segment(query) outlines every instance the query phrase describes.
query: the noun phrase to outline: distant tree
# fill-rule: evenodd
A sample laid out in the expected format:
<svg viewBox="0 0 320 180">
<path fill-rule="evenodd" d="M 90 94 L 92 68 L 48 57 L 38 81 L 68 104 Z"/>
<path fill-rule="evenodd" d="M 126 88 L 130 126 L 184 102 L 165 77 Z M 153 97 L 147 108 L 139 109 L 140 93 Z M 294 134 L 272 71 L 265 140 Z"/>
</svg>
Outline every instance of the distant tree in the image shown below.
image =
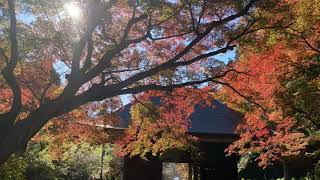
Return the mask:
<svg viewBox="0 0 320 180">
<path fill-rule="evenodd" d="M 45 138 L 40 141 L 31 141 L 26 151 L 19 156 L 11 156 L 10 159 L 0 166 L 0 175 L 1 179 L 19 179 L 23 180 L 28 179 L 32 180 L 53 179 L 86 179 L 99 178 L 101 170 L 101 159 L 102 151 L 105 150 L 103 165 L 103 169 L 102 173 L 103 177 L 108 177 L 115 176 L 114 171 L 118 171 L 117 167 L 111 167 L 111 164 L 115 157 L 110 150 L 111 146 L 107 145 L 103 146 L 84 142 L 77 144 L 69 141 L 65 141 L 59 144 L 60 148 L 58 149 L 54 146 L 52 146 L 52 141 L 49 137 Z"/>
</svg>

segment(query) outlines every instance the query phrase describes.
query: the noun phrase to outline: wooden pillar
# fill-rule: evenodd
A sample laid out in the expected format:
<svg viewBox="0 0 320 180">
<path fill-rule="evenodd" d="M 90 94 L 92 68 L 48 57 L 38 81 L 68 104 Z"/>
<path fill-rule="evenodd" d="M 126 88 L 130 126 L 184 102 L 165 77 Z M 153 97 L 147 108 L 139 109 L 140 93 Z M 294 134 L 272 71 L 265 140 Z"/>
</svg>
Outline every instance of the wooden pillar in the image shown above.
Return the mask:
<svg viewBox="0 0 320 180">
<path fill-rule="evenodd" d="M 193 180 L 193 166 L 190 162 L 188 165 L 188 174 L 189 180 Z"/>
<path fill-rule="evenodd" d="M 283 172 L 284 180 L 289 180 L 288 168 L 287 167 L 287 161 L 285 160 L 284 159 L 282 164 L 283 166 Z"/>
<path fill-rule="evenodd" d="M 101 160 L 100 175 L 100 179 L 103 180 L 103 168 L 104 162 L 105 150 L 105 146 L 103 143 L 101 146 L 102 149 L 101 154 Z"/>
</svg>

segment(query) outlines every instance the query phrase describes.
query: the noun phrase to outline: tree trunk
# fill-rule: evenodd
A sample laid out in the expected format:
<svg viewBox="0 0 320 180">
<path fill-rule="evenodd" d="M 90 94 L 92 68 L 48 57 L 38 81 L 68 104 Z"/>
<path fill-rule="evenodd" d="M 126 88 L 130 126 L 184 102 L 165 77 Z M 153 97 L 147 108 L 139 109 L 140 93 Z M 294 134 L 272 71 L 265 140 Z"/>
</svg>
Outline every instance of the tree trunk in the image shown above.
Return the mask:
<svg viewBox="0 0 320 180">
<path fill-rule="evenodd" d="M 0 147 L 0 164 L 2 164 L 8 159 L 9 159 L 12 154 L 22 152 L 26 149 L 28 141 L 43 127 L 38 124 L 32 124 L 29 122 L 23 122 L 21 123 L 17 123 L 4 138 L 1 142 Z"/>
<path fill-rule="evenodd" d="M 76 97 L 69 94 L 65 95 L 66 96 L 61 95 L 57 99 L 46 104 L 42 104 L 40 108 L 34 111 L 25 119 L 17 121 L 12 128 L 5 134 L 3 138 L 0 139 L 0 165 L 4 163 L 12 154 L 20 151 L 24 151 L 27 146 L 27 144 L 41 129 L 52 117 L 57 117 L 62 114 L 69 112 L 74 109 L 87 102 L 92 101 L 93 95 L 89 93 L 85 93 Z M 107 95 L 106 98 L 110 98 Z M 112 93 L 112 97 L 114 96 Z"/>
<path fill-rule="evenodd" d="M 17 122 L 15 124 L 0 142 L 0 164 L 3 164 L 6 160 L 10 158 L 11 155 L 15 153 L 22 152 L 26 149 L 28 143 L 40 130 L 51 118 L 58 114 L 56 110 L 59 108 L 58 103 L 51 103 L 47 104 L 35 111 L 31 114 L 25 119 Z"/>
</svg>

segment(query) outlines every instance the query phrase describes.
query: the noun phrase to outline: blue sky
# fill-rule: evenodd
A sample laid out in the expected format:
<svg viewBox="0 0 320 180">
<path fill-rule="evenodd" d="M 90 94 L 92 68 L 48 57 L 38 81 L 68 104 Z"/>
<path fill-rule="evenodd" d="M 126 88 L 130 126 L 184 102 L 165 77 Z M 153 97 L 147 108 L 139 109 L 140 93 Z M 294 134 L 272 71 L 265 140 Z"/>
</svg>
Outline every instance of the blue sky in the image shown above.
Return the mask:
<svg viewBox="0 0 320 180">
<path fill-rule="evenodd" d="M 219 54 L 215 56 L 214 57 L 219 60 L 227 64 L 230 60 L 234 60 L 236 57 L 236 50 L 231 50 L 233 51 L 227 51 L 227 52 L 223 54 Z"/>
<path fill-rule="evenodd" d="M 36 20 L 34 16 L 33 15 L 28 13 L 29 14 L 24 13 L 22 14 L 17 14 L 16 18 L 24 23 L 29 24 Z"/>
</svg>

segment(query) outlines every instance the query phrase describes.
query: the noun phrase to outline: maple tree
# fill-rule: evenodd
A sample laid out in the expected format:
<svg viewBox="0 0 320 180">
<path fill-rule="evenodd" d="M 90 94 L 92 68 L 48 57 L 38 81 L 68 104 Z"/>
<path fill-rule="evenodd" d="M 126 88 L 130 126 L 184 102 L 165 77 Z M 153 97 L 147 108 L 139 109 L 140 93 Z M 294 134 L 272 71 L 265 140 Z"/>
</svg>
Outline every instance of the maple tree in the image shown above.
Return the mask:
<svg viewBox="0 0 320 180">
<path fill-rule="evenodd" d="M 45 2 L 41 1 L 19 1 L 9 0 L 1 4 L 1 61 L 1 106 L 0 163 L 4 162 L 11 154 L 25 149 L 28 142 L 50 119 L 56 118 L 81 106 L 105 105 L 107 111 L 119 106 L 118 96 L 125 94 L 135 94 L 149 90 L 165 91 L 177 88 L 207 83 L 219 84 L 222 77 L 235 70 L 215 60 L 214 56 L 234 49 L 238 43 L 239 38 L 261 29 L 270 29 L 272 25 L 281 28 L 277 23 L 266 26 L 251 26 L 255 23 L 265 19 L 255 18 L 255 11 L 261 9 L 265 11 L 284 11 L 268 6 L 279 2 L 275 0 L 265 1 L 248 0 L 238 1 L 149 1 L 74 1 L 73 7 L 77 7 L 78 16 L 68 15 L 64 9 L 65 5 L 64 1 Z M 32 23 L 25 23 L 15 15 L 27 12 L 35 19 Z"/>
<path fill-rule="evenodd" d="M 291 66 L 286 53 L 292 53 L 281 45 L 276 45 L 270 51 L 257 55 L 251 55 L 251 57 L 246 57 L 246 61 L 237 63 L 237 67 L 242 70 L 247 69 L 252 69 L 245 75 L 238 75 L 227 78 L 232 78 L 228 83 L 232 83 L 232 87 L 236 88 L 244 94 L 248 99 L 238 96 L 228 89 L 222 90 L 222 98 L 232 106 L 245 113 L 244 121 L 237 127 L 240 134 L 240 139 L 231 145 L 227 150 L 229 154 L 236 153 L 236 154 L 245 155 L 249 153 L 259 153 L 257 159 L 260 166 L 265 167 L 271 166 L 275 163 L 282 162 L 284 163 L 302 155 L 306 152 L 306 147 L 310 142 L 309 134 L 300 130 L 304 128 L 317 128 L 311 122 L 316 119 L 307 120 L 302 118 L 303 114 L 297 115 L 296 109 L 291 108 L 294 104 L 285 103 L 294 99 L 283 98 L 284 92 L 287 93 L 287 86 L 283 86 L 284 81 L 280 81 L 288 77 L 292 77 L 290 73 L 296 74 L 295 68 Z M 252 106 L 251 102 L 259 103 L 259 106 Z M 320 113 L 316 109 L 313 114 Z M 315 95 L 311 92 L 311 96 Z"/>
<path fill-rule="evenodd" d="M 227 103 L 245 114 L 244 122 L 239 125 L 238 130 L 240 134 L 240 139 L 231 145 L 227 150 L 229 154 L 236 154 L 245 155 L 249 153 L 258 153 L 257 159 L 261 167 L 267 167 L 276 163 L 281 162 L 285 165 L 286 162 L 305 154 L 308 145 L 318 138 L 319 122 L 320 113 L 319 108 L 319 69 L 320 65 L 319 56 L 319 8 L 313 8 L 315 4 L 319 4 L 319 1 L 287 1 L 285 3 L 294 16 L 290 17 L 295 20 L 290 26 L 274 31 L 262 31 L 254 33 L 243 39 L 242 44 L 239 49 L 239 55 L 237 61 L 233 64 L 238 71 L 246 72 L 241 74 L 229 74 L 225 79 L 227 87 L 223 88 L 218 96 Z M 271 19 L 283 19 L 281 16 L 265 13 Z M 236 89 L 242 94 L 235 94 L 232 88 Z M 255 39 L 262 39 L 262 41 L 255 41 Z M 288 175 L 284 172 L 285 179 Z"/>
<path fill-rule="evenodd" d="M 96 107 L 100 106 L 107 111 L 111 111 L 121 106 L 119 96 L 125 94 L 136 94 L 150 90 L 167 91 L 187 86 L 195 86 L 206 83 L 215 86 L 219 84 L 227 85 L 221 78 L 231 73 L 241 73 L 230 66 L 216 60 L 213 56 L 232 50 L 238 45 L 241 38 L 264 29 L 281 29 L 290 25 L 291 12 L 287 11 L 285 1 L 275 0 L 259 1 L 255 0 L 231 1 L 129 1 L 74 1 L 73 7 L 79 8 L 73 10 L 78 12 L 77 16 L 68 15 L 65 11 L 65 1 L 48 2 L 38 1 L 19 1 L 9 0 L 1 4 L 1 46 L 1 90 L 0 141 L 0 163 L 2 163 L 13 153 L 24 150 L 29 140 L 51 119 L 55 118 L 63 120 L 61 116 L 80 107 L 93 110 L 86 112 L 85 117 L 93 117 L 97 116 Z M 31 23 L 25 23 L 15 16 L 19 13 L 30 13 L 35 20 Z M 270 12 L 281 16 L 272 19 L 269 24 L 263 23 L 270 18 L 264 15 Z M 81 119 L 79 113 L 70 113 Z M 179 129 L 185 130 L 186 125 L 182 124 Z M 97 114 L 103 116 L 103 109 Z M 169 110 L 166 119 L 171 116 Z"/>
</svg>

